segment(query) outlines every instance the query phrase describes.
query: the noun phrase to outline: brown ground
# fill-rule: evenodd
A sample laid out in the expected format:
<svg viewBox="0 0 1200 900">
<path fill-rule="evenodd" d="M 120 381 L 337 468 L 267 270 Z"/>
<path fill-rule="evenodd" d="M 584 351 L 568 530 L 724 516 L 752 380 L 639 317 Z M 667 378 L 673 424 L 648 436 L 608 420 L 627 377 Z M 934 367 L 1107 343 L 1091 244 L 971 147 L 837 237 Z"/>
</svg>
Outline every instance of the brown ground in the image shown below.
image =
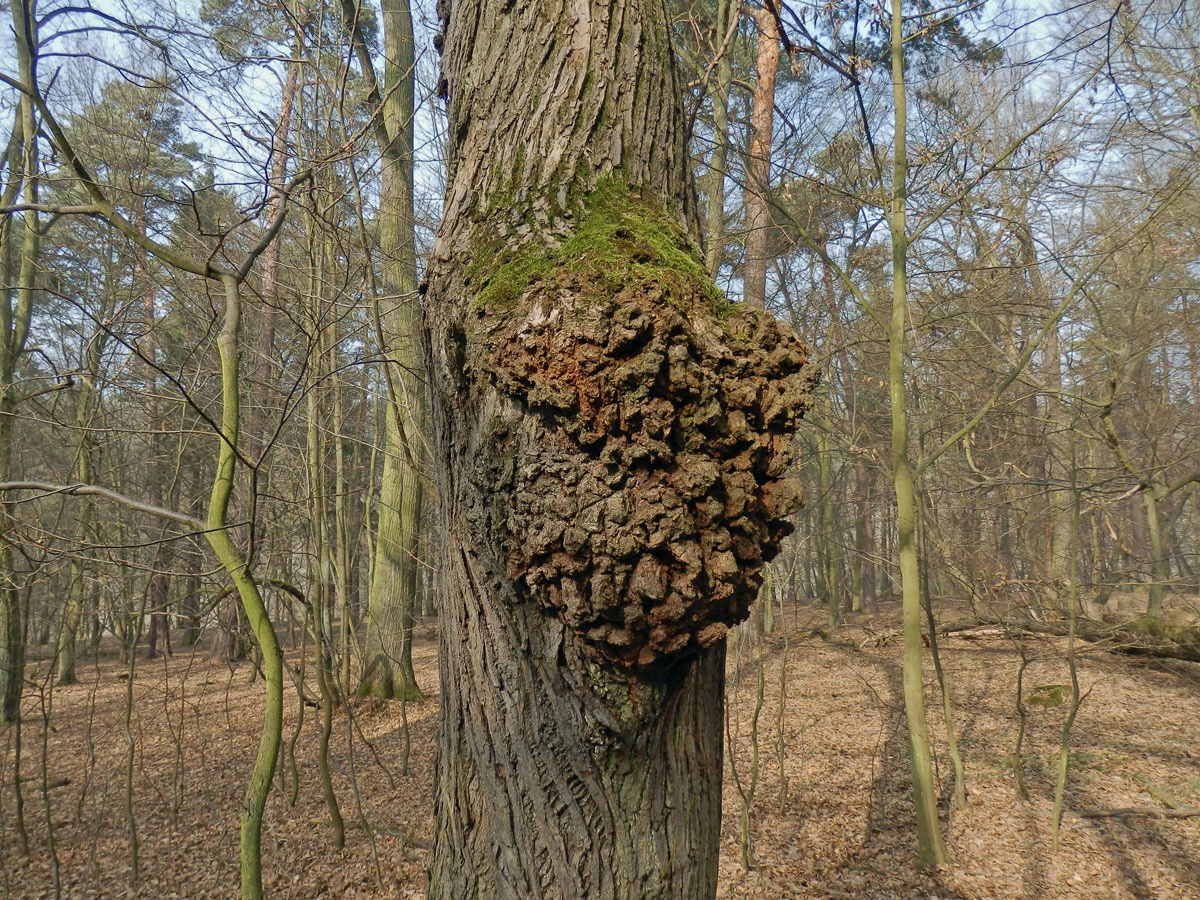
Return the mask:
<svg viewBox="0 0 1200 900">
<path fill-rule="evenodd" d="M 1013 775 L 1017 654 L 1008 636 L 946 637 L 943 650 L 967 767 L 969 809 L 954 815 L 947 829 L 955 863 L 932 875 L 917 872 L 899 691 L 898 645 L 863 640 L 894 627 L 893 610 L 828 635 L 807 636 L 823 615 L 813 607 L 797 607 L 764 646 L 764 701 L 758 718 L 759 770 L 749 819 L 754 867 L 743 868 L 740 836 L 742 798 L 727 760 L 720 898 L 939 898 L 949 900 L 1153 898 L 1200 899 L 1200 819 L 1080 818 L 1078 812 L 1101 807 L 1160 807 L 1165 796 L 1193 806 L 1200 804 L 1200 666 L 1140 661 L 1085 649 L 1078 669 L 1087 698 L 1076 721 L 1061 848 L 1053 853 L 1050 841 L 1054 765 L 1065 708 L 1030 706 L 1023 767 L 1031 799 L 1019 801 Z M 0 898 L 53 897 L 53 854 L 57 854 L 62 897 L 228 898 L 237 895 L 237 807 L 257 736 L 261 683 L 250 684 L 248 665 L 233 670 L 184 654 L 166 662 L 141 660 L 133 687 L 134 795 L 141 879 L 129 885 L 130 845 L 124 799 L 126 672 L 115 660 L 81 666 L 82 685 L 26 695 L 21 776 L 30 856 L 19 854 L 12 783 L 13 729 L 0 743 Z M 336 779 L 348 827 L 347 849 L 333 849 L 315 765 L 316 717 L 308 708 L 296 754 L 300 791 L 294 807 L 287 802 L 294 775 L 285 753 L 280 785 L 268 807 L 264 844 L 267 886 L 272 898 L 420 898 L 431 823 L 430 793 L 437 701 L 408 706 L 412 746 L 409 775 L 400 771 L 404 740 L 399 705 L 365 701 L 355 706 L 353 754 L 347 752 L 347 715 L 337 717 Z M 752 781 L 752 725 L 758 681 L 753 635 L 730 641 L 730 756 L 743 789 Z M 1042 685 L 1067 683 L 1063 640 L 1027 637 L 1026 695 Z M 422 685 L 436 688 L 435 636 L 427 627 L 418 637 L 417 666 Z M 45 754 L 50 789 L 43 794 L 41 699 L 54 705 Z M 297 709 L 293 690 L 287 715 L 287 737 L 295 728 Z M 54 853 L 47 844 L 46 794 L 53 826 Z M 940 725 L 940 706 L 931 701 L 930 722 Z M 781 797 L 781 760 L 787 794 Z"/>
</svg>

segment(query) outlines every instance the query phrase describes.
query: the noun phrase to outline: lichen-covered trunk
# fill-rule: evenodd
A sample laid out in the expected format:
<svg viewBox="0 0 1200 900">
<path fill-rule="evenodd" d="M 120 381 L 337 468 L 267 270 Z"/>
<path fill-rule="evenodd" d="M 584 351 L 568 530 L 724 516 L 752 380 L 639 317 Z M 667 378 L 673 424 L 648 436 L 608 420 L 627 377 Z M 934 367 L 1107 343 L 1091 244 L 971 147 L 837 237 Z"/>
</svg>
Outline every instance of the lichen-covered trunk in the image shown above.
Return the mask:
<svg viewBox="0 0 1200 900">
<path fill-rule="evenodd" d="M 577 0 L 513 5 L 497 0 L 443 1 L 443 70 L 452 149 L 445 215 L 430 262 L 424 313 L 444 571 L 439 590 L 442 693 L 430 898 L 706 898 L 715 892 L 720 800 L 724 634 L 744 617 L 799 503 L 798 484 L 787 476 L 796 421 L 810 401 L 814 375 L 804 347 L 787 327 L 760 312 L 724 302 L 709 277 L 696 246 L 695 206 L 666 12 L 662 0 Z"/>
<path fill-rule="evenodd" d="M 422 697 L 412 665 L 412 632 L 420 582 L 419 542 L 425 491 L 418 465 L 424 440 L 420 433 L 423 388 L 418 336 L 419 319 L 413 197 L 414 52 L 412 18 L 407 0 L 385 0 L 382 6 L 385 48 L 383 119 L 385 125 L 381 150 L 381 191 L 390 199 L 380 212 L 381 273 L 387 311 L 381 316 L 389 367 L 383 468 L 362 671 L 357 695 L 394 699 L 418 699 Z"/>
<path fill-rule="evenodd" d="M 22 214 L 18 231 L 16 215 L 10 212 L 0 217 L 0 254 L 3 258 L 3 293 L 0 297 L 0 481 L 12 477 L 15 411 L 17 403 L 13 387 L 19 359 L 24 351 L 30 329 L 37 279 L 41 231 L 36 210 L 27 210 Z M 14 723 L 19 716 L 25 669 L 25 628 L 10 534 L 15 530 L 9 505 L 0 502 L 0 723 Z M 17 103 L 12 136 L 9 145 L 8 182 L 0 200 L 7 207 L 19 198 L 29 204 L 38 204 L 40 181 L 38 165 L 37 131 L 32 100 L 23 95 Z M 11 7 L 19 73 L 24 85 L 34 84 L 37 42 L 37 23 L 27 3 L 14 2 Z"/>
</svg>

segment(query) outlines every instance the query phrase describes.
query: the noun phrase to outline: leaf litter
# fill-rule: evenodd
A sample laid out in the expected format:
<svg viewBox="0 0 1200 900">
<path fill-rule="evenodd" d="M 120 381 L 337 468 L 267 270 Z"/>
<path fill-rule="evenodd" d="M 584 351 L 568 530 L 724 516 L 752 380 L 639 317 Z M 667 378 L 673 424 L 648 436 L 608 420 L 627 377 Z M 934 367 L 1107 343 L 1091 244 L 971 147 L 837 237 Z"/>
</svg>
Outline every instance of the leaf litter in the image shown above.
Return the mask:
<svg viewBox="0 0 1200 900">
<path fill-rule="evenodd" d="M 1075 723 L 1060 850 L 1052 852 L 1050 834 L 1055 762 L 1068 703 L 1054 703 L 1055 687 L 1066 683 L 1065 640 L 998 633 L 971 640 L 947 636 L 940 640 L 966 769 L 968 808 L 947 815 L 951 776 L 936 681 L 926 665 L 927 704 L 943 795 L 943 821 L 953 862 L 934 873 L 917 870 L 897 640 L 883 640 L 899 617 L 890 604 L 881 616 L 856 616 L 840 630 L 825 629 L 820 607 L 791 606 L 762 639 L 762 703 L 758 704 L 758 641 L 750 623 L 730 632 L 726 764 L 718 896 L 724 900 L 893 900 L 1195 900 L 1200 897 L 1200 818 L 1082 817 L 1090 809 L 1200 804 L 1200 665 L 1158 663 L 1085 649 L 1078 654 L 1081 689 L 1092 689 Z M 21 782 L 29 855 L 20 854 L 13 786 L 14 728 L 0 740 L 0 899 L 53 898 L 56 856 L 62 898 L 230 898 L 238 893 L 238 805 L 257 743 L 262 685 L 248 663 L 230 667 L 189 651 L 167 660 L 138 660 L 133 686 L 133 809 L 138 845 L 138 880 L 131 883 L 131 844 L 125 802 L 127 666 L 111 659 L 81 664 L 79 685 L 48 689 L 46 663 L 34 670 L 23 708 Z M 400 703 L 365 700 L 338 711 L 331 748 L 335 785 L 347 824 L 346 848 L 334 848 L 317 770 L 318 713 L 306 707 L 293 760 L 288 751 L 300 714 L 295 689 L 288 689 L 283 752 L 263 831 L 264 881 L 269 897 L 299 900 L 422 898 L 432 829 L 432 784 L 437 712 L 436 631 L 425 625 L 417 631 L 415 662 L 419 682 L 431 699 L 406 705 L 411 750 L 407 775 L 401 771 L 405 740 Z M 1021 761 L 1028 801 L 1017 796 L 1014 753 L 1018 724 L 1016 639 L 1025 643 L 1026 730 Z M 755 783 L 748 817 L 750 869 L 742 865 L 743 792 Z M 43 779 L 42 701 L 53 700 Z M 758 772 L 754 774 L 752 740 L 757 706 Z M 46 808 L 53 827 L 53 854 L 48 839 Z"/>
</svg>

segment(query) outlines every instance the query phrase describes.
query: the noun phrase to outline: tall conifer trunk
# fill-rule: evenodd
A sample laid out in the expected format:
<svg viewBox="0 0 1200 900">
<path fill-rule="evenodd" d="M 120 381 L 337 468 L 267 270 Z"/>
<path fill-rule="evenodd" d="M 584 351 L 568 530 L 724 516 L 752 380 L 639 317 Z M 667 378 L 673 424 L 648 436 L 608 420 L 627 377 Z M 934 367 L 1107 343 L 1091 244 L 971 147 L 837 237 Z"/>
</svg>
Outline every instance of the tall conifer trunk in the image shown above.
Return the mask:
<svg viewBox="0 0 1200 900">
<path fill-rule="evenodd" d="M 743 277 L 745 302 L 760 309 L 765 307 L 767 270 L 770 261 L 769 238 L 771 226 L 770 193 L 770 175 L 773 134 L 773 119 L 780 36 L 775 15 L 765 7 L 761 8 L 746 7 L 746 12 L 754 19 L 759 31 L 755 82 L 752 103 L 752 124 L 749 156 L 747 162 L 747 184 L 744 192 L 746 213 L 745 262 Z"/>
<path fill-rule="evenodd" d="M 695 204 L 665 5 L 661 0 L 577 0 L 513 5 L 499 0 L 444 1 L 443 71 L 452 149 L 444 220 L 431 258 L 424 306 L 439 520 L 446 529 L 441 586 L 441 703 L 430 898 L 672 898 L 701 900 L 715 893 L 719 828 L 725 631 L 745 616 L 800 498 L 796 481 L 786 477 L 797 419 L 809 404 L 814 377 L 805 349 L 790 330 L 760 311 L 724 302 L 705 270 L 695 240 Z"/>
</svg>

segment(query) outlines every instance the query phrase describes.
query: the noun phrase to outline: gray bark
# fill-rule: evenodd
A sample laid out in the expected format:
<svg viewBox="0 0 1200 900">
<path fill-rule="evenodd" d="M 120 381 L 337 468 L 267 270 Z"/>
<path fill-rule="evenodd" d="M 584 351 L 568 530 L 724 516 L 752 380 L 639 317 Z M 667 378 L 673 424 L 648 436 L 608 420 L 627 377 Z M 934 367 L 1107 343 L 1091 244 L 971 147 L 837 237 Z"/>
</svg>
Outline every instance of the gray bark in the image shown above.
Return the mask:
<svg viewBox="0 0 1200 900">
<path fill-rule="evenodd" d="M 715 893 L 720 801 L 724 634 L 746 614 L 799 502 L 798 484 L 786 476 L 796 421 L 809 404 L 815 372 L 792 331 L 759 311 L 731 306 L 717 295 L 696 248 L 696 214 L 667 18 L 662 0 L 509 4 L 497 0 L 444 2 L 444 90 L 448 97 L 452 155 L 444 218 L 428 271 L 425 320 L 439 520 L 445 529 L 440 597 L 442 691 L 430 898 L 707 898 Z"/>
<path fill-rule="evenodd" d="M 370 589 L 362 674 L 357 695 L 394 699 L 422 699 L 412 662 L 412 636 L 419 591 L 421 563 L 419 549 L 425 490 L 418 467 L 424 440 L 420 432 L 423 387 L 418 336 L 419 320 L 413 194 L 414 45 L 411 12 L 406 0 L 385 0 L 382 6 L 385 48 L 384 95 L 381 101 L 384 127 L 380 135 L 381 192 L 390 199 L 380 214 L 381 273 L 386 307 L 382 320 L 389 361 L 384 457 L 374 560 Z"/>
</svg>

